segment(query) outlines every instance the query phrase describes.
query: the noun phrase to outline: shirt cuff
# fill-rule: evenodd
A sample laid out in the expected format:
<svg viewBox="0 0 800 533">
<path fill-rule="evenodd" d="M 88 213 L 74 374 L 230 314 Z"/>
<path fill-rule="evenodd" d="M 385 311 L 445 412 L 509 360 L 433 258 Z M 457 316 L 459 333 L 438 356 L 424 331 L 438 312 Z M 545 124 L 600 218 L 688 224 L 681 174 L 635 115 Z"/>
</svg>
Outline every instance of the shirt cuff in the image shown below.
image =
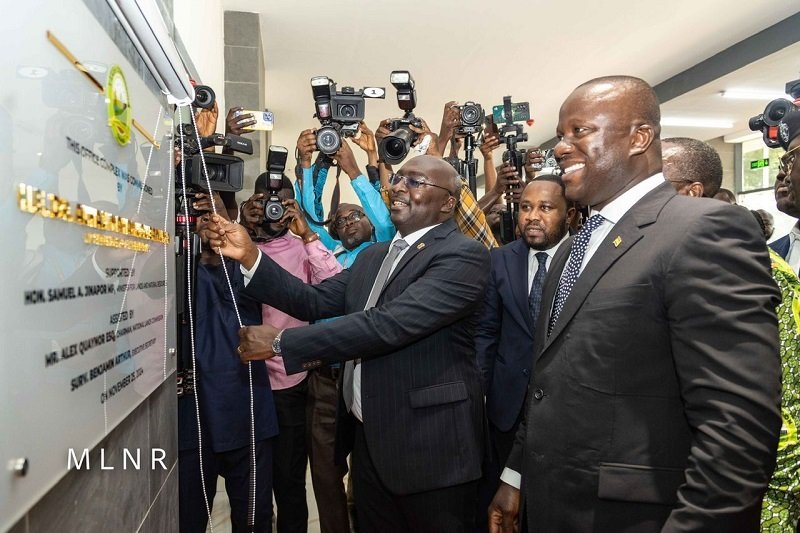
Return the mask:
<svg viewBox="0 0 800 533">
<path fill-rule="evenodd" d="M 503 471 L 500 477 L 500 480 L 513 487 L 519 490 L 521 483 L 521 474 L 511 469 L 506 467 Z"/>
<path fill-rule="evenodd" d="M 240 264 L 240 269 L 244 277 L 244 285 L 247 286 L 255 273 L 260 263 L 261 257 L 261 252 L 259 252 L 258 256 L 252 268 L 248 270 L 244 266 Z"/>
</svg>

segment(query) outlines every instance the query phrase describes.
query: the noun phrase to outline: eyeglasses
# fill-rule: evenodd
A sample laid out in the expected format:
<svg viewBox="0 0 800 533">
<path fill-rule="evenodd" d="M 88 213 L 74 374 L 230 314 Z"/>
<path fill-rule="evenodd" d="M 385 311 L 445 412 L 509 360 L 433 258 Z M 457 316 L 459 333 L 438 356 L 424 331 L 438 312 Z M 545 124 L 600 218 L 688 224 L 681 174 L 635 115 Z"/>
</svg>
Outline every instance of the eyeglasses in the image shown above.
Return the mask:
<svg viewBox="0 0 800 533">
<path fill-rule="evenodd" d="M 337 217 L 334 221 L 334 226 L 337 228 L 343 228 L 349 222 L 359 222 L 365 214 L 357 211 L 353 211 L 345 217 Z"/>
<path fill-rule="evenodd" d="M 788 175 L 791 171 L 796 157 L 796 151 L 800 148 L 800 144 L 798 146 L 786 152 L 779 160 L 779 170 Z"/>
<path fill-rule="evenodd" d="M 389 178 L 390 185 L 395 185 L 401 182 L 399 181 L 404 181 L 406 187 L 416 189 L 422 186 L 432 186 L 446 191 L 451 196 L 456 196 L 453 192 L 446 188 L 414 177 L 401 175 L 396 173 L 392 173 Z"/>
</svg>

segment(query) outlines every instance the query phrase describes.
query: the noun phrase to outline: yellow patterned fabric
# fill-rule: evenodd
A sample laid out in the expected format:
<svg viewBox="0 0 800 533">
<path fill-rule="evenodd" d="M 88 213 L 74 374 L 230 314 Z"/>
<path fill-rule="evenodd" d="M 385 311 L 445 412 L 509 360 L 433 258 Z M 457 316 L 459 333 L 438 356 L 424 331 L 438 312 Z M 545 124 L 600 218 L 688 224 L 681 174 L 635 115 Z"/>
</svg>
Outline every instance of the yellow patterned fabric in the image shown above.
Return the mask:
<svg viewBox="0 0 800 533">
<path fill-rule="evenodd" d="M 780 256 L 770 249 L 773 276 L 782 293 L 782 301 L 777 310 L 779 328 L 783 386 L 782 399 L 782 426 L 778 448 L 776 468 L 763 502 L 761 521 L 761 531 L 772 533 L 794 532 L 800 517 L 800 447 L 798 443 L 797 429 L 800 422 L 800 281 L 791 268 Z"/>
</svg>

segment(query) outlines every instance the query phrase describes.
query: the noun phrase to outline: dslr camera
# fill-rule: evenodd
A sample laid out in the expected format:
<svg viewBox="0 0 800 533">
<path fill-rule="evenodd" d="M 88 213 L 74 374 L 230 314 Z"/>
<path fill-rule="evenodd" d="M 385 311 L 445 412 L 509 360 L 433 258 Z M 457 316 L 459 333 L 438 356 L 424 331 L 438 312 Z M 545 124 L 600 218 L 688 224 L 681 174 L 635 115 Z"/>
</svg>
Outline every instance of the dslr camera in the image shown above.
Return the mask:
<svg viewBox="0 0 800 533">
<path fill-rule="evenodd" d="M 460 120 L 459 124 L 456 128 L 456 133 L 461 134 L 476 134 L 481 133 L 485 119 L 485 114 L 481 105 L 474 102 L 469 101 L 461 105 L 455 106 L 459 111 L 459 116 Z"/>
<path fill-rule="evenodd" d="M 280 146 L 270 145 L 268 149 L 267 168 L 267 197 L 264 202 L 264 223 L 277 222 L 285 215 L 285 209 L 278 194 L 281 190 L 283 185 L 283 174 L 285 170 L 288 153 L 287 148 Z"/>
<path fill-rule="evenodd" d="M 367 87 L 357 90 L 349 86 L 343 87 L 341 91 L 337 91 L 336 83 L 324 75 L 311 78 L 312 92 L 315 104 L 316 115 L 322 126 L 316 133 L 316 145 L 321 152 L 329 156 L 335 154 L 341 146 L 342 137 L 352 137 L 357 133 L 359 122 L 365 118 L 365 98 L 385 98 L 385 89 L 380 87 Z"/>
<path fill-rule="evenodd" d="M 761 131 L 763 135 L 763 140 L 767 147 L 772 148 L 776 148 L 780 146 L 778 138 L 778 129 L 779 123 L 784 116 L 790 112 L 799 109 L 793 102 L 783 98 L 779 98 L 769 102 L 765 108 L 764 112 L 749 119 L 749 128 L 753 131 Z M 800 79 L 786 82 L 785 92 L 790 95 L 797 101 L 800 97 Z"/>
<path fill-rule="evenodd" d="M 405 112 L 404 117 L 392 119 L 388 127 L 391 133 L 382 139 L 378 147 L 379 158 L 389 164 L 398 164 L 405 159 L 411 147 L 419 136 L 408 127 L 412 125 L 417 128 L 423 127 L 421 121 L 414 115 L 413 111 L 416 106 L 416 98 L 415 83 L 413 78 L 408 71 L 393 71 L 390 76 L 390 81 L 397 91 L 397 99 L 399 108 Z"/>
</svg>

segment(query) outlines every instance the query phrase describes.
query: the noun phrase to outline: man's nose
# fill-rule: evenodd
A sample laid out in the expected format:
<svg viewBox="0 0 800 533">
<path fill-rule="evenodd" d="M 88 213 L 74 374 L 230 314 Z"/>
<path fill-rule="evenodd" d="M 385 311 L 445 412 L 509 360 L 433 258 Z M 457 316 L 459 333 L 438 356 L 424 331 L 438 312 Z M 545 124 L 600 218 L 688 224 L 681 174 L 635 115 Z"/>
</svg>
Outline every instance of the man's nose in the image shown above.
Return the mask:
<svg viewBox="0 0 800 533">
<path fill-rule="evenodd" d="M 572 144 L 567 141 L 566 137 L 562 137 L 554 147 L 554 154 L 556 159 L 560 161 L 564 156 L 572 151 Z"/>
</svg>

